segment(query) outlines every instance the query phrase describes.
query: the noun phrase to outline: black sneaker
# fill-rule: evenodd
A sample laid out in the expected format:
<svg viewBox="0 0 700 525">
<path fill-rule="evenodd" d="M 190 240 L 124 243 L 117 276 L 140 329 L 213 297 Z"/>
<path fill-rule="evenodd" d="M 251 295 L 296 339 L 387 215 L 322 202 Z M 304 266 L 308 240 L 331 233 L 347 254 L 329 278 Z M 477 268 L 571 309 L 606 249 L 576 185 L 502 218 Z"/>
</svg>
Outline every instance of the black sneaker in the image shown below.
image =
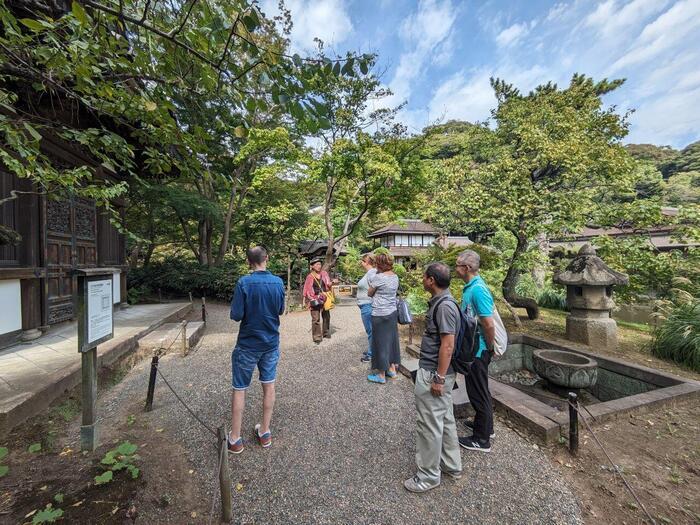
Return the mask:
<svg viewBox="0 0 700 525">
<path fill-rule="evenodd" d="M 370 357 L 367 353 L 363 353 L 362 357 L 361 358 L 361 362 L 367 362 L 371 361 L 371 355 Z"/>
<path fill-rule="evenodd" d="M 489 440 L 482 441 L 473 436 L 467 437 L 460 437 L 458 440 L 461 447 L 465 449 L 470 450 L 482 452 L 487 452 L 487 453 L 491 451 L 491 446 Z"/>
<path fill-rule="evenodd" d="M 463 423 L 465 427 L 473 433 L 474 429 L 474 423 L 473 419 L 468 419 L 463 421 Z M 490 439 L 496 438 L 495 437 L 495 431 L 490 434 Z"/>
</svg>

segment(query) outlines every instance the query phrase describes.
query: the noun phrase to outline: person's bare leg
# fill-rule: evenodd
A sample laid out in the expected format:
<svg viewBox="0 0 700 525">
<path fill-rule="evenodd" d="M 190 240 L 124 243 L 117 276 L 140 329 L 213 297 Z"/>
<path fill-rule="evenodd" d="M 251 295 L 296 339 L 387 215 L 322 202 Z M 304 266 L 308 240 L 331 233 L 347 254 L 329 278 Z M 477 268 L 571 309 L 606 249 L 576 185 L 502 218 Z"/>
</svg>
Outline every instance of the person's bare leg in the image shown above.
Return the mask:
<svg viewBox="0 0 700 525">
<path fill-rule="evenodd" d="M 263 417 L 260 430 L 261 435 L 269 431 L 272 417 L 276 394 L 275 391 L 275 383 L 262 383 L 263 393 Z"/>
<path fill-rule="evenodd" d="M 243 415 L 245 404 L 245 390 L 233 390 L 231 398 L 232 408 L 232 414 L 230 438 L 233 441 L 237 440 L 241 435 L 241 431 Z"/>
</svg>

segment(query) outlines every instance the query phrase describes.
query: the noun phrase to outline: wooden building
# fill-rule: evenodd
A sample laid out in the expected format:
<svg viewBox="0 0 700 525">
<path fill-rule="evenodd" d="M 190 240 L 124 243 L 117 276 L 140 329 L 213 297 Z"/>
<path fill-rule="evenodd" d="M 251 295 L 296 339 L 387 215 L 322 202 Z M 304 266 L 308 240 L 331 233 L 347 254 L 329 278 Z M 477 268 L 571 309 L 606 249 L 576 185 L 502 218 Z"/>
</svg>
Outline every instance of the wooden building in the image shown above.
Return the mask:
<svg viewBox="0 0 700 525">
<path fill-rule="evenodd" d="M 408 267 L 412 266 L 416 256 L 427 251 L 432 245 L 437 244 L 445 248 L 451 245 L 468 247 L 472 242 L 467 236 L 445 235 L 432 225 L 417 219 L 405 219 L 395 223 L 389 224 L 371 233 L 368 237 L 374 240 L 375 247 L 380 246 L 387 248 L 394 257 L 395 262 Z"/>
<path fill-rule="evenodd" d="M 0 318 L 0 347 L 9 345 L 20 339 L 28 340 L 37 337 L 50 326 L 76 319 L 76 279 L 72 272 L 77 268 L 106 267 L 114 269 L 113 301 L 116 305 L 126 300 L 125 238 L 110 222 L 110 217 L 90 200 L 68 196 L 61 197 L 42 194 L 30 181 L 5 172 L 0 164 L 0 200 L 15 197 L 0 203 L 0 223 L 7 232 L 16 232 L 21 236 L 20 240 L 8 241 L 6 234 L 0 242 L 0 304 L 3 314 Z M 45 138 L 41 147 L 56 166 L 67 168 L 86 165 L 94 167 L 98 177 L 109 177 L 105 169 L 86 156 L 76 147 Z"/>
</svg>

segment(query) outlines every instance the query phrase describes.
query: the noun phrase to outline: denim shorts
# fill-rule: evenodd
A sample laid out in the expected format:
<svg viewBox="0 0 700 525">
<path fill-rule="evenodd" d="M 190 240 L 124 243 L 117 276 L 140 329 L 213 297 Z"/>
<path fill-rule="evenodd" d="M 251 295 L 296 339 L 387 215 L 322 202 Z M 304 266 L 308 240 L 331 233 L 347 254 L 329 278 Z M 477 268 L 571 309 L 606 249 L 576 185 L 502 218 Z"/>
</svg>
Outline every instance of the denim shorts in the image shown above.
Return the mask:
<svg viewBox="0 0 700 525">
<path fill-rule="evenodd" d="M 255 350 L 243 349 L 236 347 L 232 354 L 232 385 L 234 390 L 245 390 L 249 387 L 252 380 L 253 372 L 257 365 L 259 372 L 259 378 L 261 383 L 273 383 L 276 378 L 276 370 L 279 357 L 279 348 L 262 352 Z"/>
</svg>

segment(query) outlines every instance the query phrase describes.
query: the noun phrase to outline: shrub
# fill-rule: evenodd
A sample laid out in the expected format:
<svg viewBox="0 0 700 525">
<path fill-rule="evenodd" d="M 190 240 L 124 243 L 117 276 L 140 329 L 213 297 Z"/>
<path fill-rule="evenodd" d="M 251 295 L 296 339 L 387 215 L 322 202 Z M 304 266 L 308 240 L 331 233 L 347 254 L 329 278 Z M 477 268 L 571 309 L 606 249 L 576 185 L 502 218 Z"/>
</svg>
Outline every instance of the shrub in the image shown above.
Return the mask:
<svg viewBox="0 0 700 525">
<path fill-rule="evenodd" d="M 190 291 L 195 295 L 203 295 L 225 301 L 230 301 L 237 279 L 247 271 L 244 261 L 228 259 L 220 266 L 203 266 L 193 259 L 171 258 L 156 262 L 152 262 L 147 266 L 130 270 L 128 276 L 130 287 L 138 289 L 135 296 L 129 297 L 139 300 L 149 291 L 154 294 L 160 289 L 164 295 L 179 296 L 187 296 Z"/>
<path fill-rule="evenodd" d="M 657 303 L 657 318 L 661 321 L 654 329 L 652 333 L 651 350 L 652 354 L 658 357 L 671 360 L 688 366 L 695 371 L 700 372 L 700 299 L 691 297 L 686 294 L 681 294 L 674 302 L 666 301 Z"/>
<path fill-rule="evenodd" d="M 566 294 L 565 292 L 552 288 L 546 288 L 537 295 L 537 302 L 539 306 L 546 308 L 567 311 Z"/>
</svg>

